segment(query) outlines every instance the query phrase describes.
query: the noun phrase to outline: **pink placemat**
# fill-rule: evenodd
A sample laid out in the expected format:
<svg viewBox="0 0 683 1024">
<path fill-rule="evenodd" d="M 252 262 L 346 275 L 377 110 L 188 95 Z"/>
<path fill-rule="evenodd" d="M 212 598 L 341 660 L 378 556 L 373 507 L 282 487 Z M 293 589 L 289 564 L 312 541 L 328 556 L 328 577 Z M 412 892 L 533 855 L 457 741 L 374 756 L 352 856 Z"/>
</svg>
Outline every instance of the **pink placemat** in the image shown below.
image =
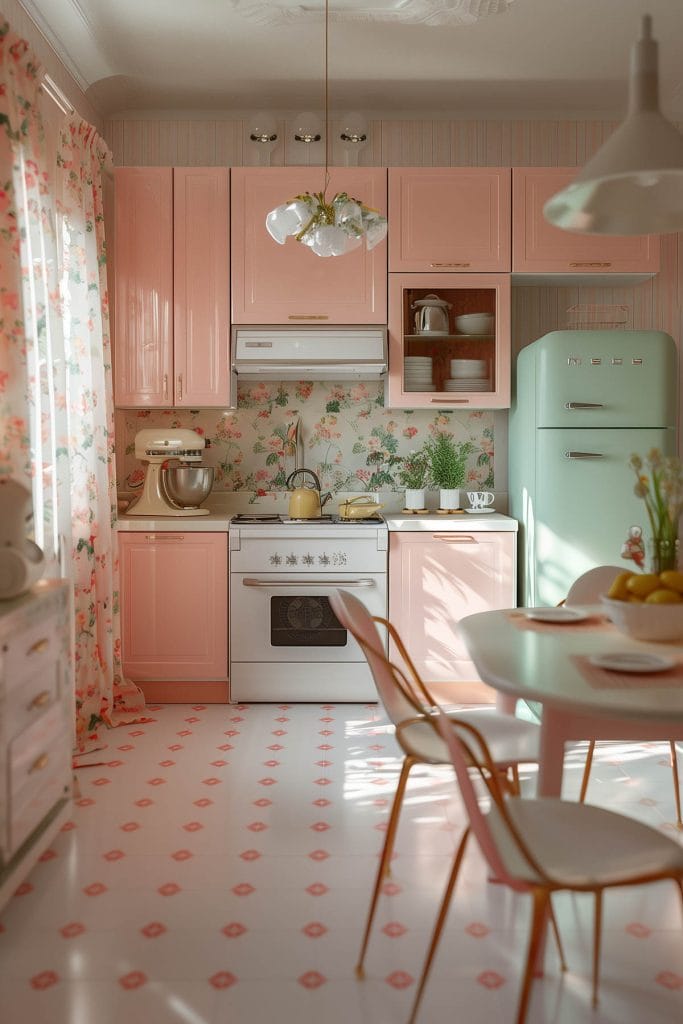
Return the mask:
<svg viewBox="0 0 683 1024">
<path fill-rule="evenodd" d="M 570 658 L 590 687 L 597 689 L 628 689 L 661 688 L 683 688 L 683 656 L 677 658 L 676 663 L 672 668 L 662 672 L 638 673 L 625 673 L 601 668 L 592 664 L 587 655 L 571 655 Z"/>
<path fill-rule="evenodd" d="M 573 632 L 588 631 L 601 631 L 612 632 L 616 630 L 613 624 L 604 616 L 598 613 L 587 618 L 571 622 L 544 622 L 526 618 L 523 611 L 514 610 L 507 613 L 508 620 L 518 629 L 527 631 L 546 632 L 569 631 Z"/>
</svg>

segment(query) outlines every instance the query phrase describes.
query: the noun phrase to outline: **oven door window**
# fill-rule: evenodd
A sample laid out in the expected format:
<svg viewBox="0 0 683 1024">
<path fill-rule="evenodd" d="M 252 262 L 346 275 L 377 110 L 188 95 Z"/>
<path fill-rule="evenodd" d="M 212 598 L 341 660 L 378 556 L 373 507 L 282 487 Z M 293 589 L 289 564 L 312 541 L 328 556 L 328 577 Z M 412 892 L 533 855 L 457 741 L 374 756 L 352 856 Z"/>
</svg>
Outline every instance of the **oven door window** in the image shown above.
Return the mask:
<svg viewBox="0 0 683 1024">
<path fill-rule="evenodd" d="M 270 597 L 270 626 L 271 646 L 276 647 L 345 647 L 348 642 L 347 631 L 338 620 L 325 596 L 290 595 Z"/>
</svg>

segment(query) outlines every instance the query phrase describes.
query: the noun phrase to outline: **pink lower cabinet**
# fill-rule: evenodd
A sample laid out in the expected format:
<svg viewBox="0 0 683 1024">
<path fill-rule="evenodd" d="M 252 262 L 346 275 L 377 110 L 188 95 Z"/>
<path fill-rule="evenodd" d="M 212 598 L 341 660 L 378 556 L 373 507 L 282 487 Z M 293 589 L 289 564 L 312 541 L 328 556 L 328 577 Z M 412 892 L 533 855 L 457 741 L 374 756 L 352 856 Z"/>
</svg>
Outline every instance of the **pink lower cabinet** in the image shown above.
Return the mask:
<svg viewBox="0 0 683 1024">
<path fill-rule="evenodd" d="M 389 618 L 401 635 L 418 670 L 427 683 L 456 682 L 457 686 L 439 689 L 436 695 L 455 702 L 495 701 L 495 692 L 480 681 L 457 630 L 459 620 L 469 614 L 516 605 L 516 532 L 391 532 L 389 550 Z M 400 663 L 395 646 L 391 652 L 391 659 Z"/>
<path fill-rule="evenodd" d="M 148 699 L 172 701 L 228 701 L 227 533 L 121 532 L 119 536 L 121 575 L 121 612 L 124 674 L 140 685 Z"/>
</svg>

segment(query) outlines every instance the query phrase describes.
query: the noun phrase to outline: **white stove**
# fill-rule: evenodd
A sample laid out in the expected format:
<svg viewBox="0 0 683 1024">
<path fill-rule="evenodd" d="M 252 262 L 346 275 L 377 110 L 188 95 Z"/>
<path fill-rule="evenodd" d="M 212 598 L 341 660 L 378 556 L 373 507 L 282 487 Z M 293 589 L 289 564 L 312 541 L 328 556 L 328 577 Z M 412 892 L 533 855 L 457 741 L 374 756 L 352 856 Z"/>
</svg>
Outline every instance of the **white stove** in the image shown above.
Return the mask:
<svg viewBox="0 0 683 1024">
<path fill-rule="evenodd" d="M 230 685 L 232 701 L 301 701 L 364 702 L 378 697 L 362 650 L 333 614 L 327 597 L 337 588 L 351 590 L 374 615 L 387 615 L 387 581 L 388 529 L 381 517 L 352 521 L 326 516 L 310 520 L 295 520 L 283 515 L 236 515 L 230 522 Z"/>
</svg>

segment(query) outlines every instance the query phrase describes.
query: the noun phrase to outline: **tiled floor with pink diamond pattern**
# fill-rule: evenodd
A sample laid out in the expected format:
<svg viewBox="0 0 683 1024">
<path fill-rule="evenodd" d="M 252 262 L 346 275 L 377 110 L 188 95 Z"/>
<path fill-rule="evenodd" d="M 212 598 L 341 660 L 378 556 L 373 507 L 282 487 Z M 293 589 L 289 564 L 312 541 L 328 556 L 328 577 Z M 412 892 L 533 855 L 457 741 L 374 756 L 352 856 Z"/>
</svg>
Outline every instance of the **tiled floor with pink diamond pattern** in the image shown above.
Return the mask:
<svg viewBox="0 0 683 1024">
<path fill-rule="evenodd" d="M 362 982 L 353 971 L 380 841 L 400 762 L 395 741 L 375 705 L 285 705 L 150 707 L 150 722 L 110 732 L 108 748 L 88 760 L 103 762 L 77 771 L 80 790 L 71 819 L 0 914 L 0 1020 L 5 1024 L 400 1024 L 407 1018 L 438 899 L 464 815 L 449 771 L 417 769 L 410 785 L 390 877 L 382 896 Z M 669 1024 L 683 1019 L 683 927 L 680 903 L 671 884 L 606 895 L 600 1008 L 590 1009 L 591 898 L 557 896 L 556 908 L 571 970 L 562 977 L 553 948 L 548 948 L 546 978 L 535 983 L 528 1024 Z M 492 883 L 472 843 L 419 1019 L 422 1024 L 512 1022 L 528 927 L 529 900 Z M 588 798 L 621 810 L 675 836 L 672 788 L 666 744 L 633 745 L 599 744 Z M 569 753 L 565 795 L 576 796 L 584 750 Z M 534 771 L 524 771 L 524 788 L 534 791 Z"/>
</svg>

